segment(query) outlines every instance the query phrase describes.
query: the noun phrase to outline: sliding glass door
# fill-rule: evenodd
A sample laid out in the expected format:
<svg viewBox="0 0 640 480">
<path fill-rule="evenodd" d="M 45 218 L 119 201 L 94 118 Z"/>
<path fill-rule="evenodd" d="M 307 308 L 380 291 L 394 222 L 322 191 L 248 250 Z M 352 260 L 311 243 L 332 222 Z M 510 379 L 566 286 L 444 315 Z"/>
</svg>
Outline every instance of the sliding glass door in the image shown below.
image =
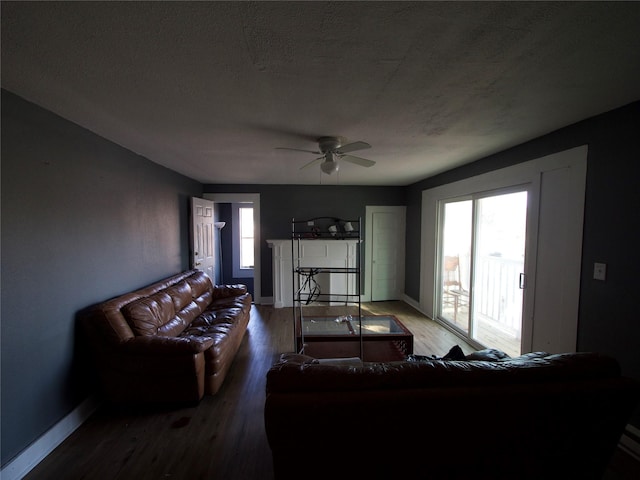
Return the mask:
<svg viewBox="0 0 640 480">
<path fill-rule="evenodd" d="M 477 344 L 501 349 L 510 355 L 520 355 L 521 349 L 525 250 L 527 209 L 527 190 L 522 189 L 479 194 L 440 202 L 440 228 L 438 310 L 438 316 Z"/>
<path fill-rule="evenodd" d="M 440 317 L 468 335 L 471 329 L 470 320 L 471 263 L 473 220 L 473 200 L 460 199 L 442 203 L 442 223 L 441 227 L 442 235 L 439 264 L 441 264 Z"/>
</svg>

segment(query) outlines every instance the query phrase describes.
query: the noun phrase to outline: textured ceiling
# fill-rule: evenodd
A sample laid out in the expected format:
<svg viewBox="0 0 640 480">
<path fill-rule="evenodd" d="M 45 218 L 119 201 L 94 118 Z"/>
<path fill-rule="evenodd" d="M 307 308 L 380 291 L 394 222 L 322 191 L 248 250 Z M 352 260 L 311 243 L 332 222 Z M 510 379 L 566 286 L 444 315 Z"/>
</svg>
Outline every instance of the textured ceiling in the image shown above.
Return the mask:
<svg viewBox="0 0 640 480">
<path fill-rule="evenodd" d="M 205 183 L 278 184 L 406 185 L 539 136 L 575 122 L 640 99 L 640 2 L 111 2 L 2 2 L 2 87 L 52 111 L 151 160 Z M 349 141 L 367 141 L 373 148 L 353 153 L 378 162 L 371 169 L 342 162 L 338 174 L 321 174 L 319 166 L 301 170 L 315 155 L 275 149 L 279 147 L 317 150 L 316 137 L 341 134 Z"/>
</svg>

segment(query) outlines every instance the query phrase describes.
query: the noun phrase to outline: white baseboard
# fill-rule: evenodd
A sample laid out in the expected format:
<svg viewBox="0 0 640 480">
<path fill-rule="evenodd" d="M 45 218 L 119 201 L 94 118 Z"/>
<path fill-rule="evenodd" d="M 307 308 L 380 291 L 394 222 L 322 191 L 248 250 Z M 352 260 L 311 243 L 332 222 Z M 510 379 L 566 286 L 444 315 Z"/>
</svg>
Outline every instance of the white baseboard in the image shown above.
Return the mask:
<svg viewBox="0 0 640 480">
<path fill-rule="evenodd" d="M 421 305 L 416 301 L 412 298 L 405 294 L 404 293 L 402 297 L 402 301 L 403 301 L 421 313 L 429 318 L 431 318 L 431 316 L 422 310 Z"/>
<path fill-rule="evenodd" d="M 91 396 L 84 401 L 76 408 L 8 463 L 5 467 L 0 470 L 0 478 L 3 480 L 17 480 L 21 479 L 25 476 L 81 425 L 97 410 L 99 403 L 95 397 Z"/>
</svg>

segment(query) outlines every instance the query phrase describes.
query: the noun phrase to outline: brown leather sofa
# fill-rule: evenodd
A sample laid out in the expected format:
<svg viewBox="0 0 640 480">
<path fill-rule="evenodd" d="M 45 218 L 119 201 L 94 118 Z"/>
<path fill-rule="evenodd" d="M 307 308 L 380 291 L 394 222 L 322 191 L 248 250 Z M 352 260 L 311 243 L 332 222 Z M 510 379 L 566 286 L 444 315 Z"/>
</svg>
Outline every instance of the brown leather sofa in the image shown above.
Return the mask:
<svg viewBox="0 0 640 480">
<path fill-rule="evenodd" d="M 640 400 L 640 381 L 622 377 L 615 359 L 593 353 L 578 353 L 551 355 L 539 352 L 512 359 L 493 361 L 446 361 L 429 359 L 383 363 L 320 363 L 312 358 L 293 354 L 285 355 L 268 372 L 264 418 L 268 441 L 272 451 L 275 479 L 395 479 L 601 479 L 627 423 Z"/>
<path fill-rule="evenodd" d="M 197 269 L 180 273 L 136 291 L 125 294 L 91 307 L 80 317 L 90 343 L 99 377 L 100 386 L 109 401 L 116 403 L 148 403 L 197 402 L 206 394 L 214 395 L 220 388 L 245 334 L 249 320 L 252 298 L 245 285 L 214 286 L 207 275 Z"/>
</svg>

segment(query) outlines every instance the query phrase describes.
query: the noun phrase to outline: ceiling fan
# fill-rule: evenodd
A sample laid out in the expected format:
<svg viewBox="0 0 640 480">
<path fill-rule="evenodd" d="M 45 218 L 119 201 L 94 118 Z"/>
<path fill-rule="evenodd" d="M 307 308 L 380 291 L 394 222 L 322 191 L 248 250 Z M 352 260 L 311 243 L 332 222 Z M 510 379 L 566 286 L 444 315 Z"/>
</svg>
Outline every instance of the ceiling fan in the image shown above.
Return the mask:
<svg viewBox="0 0 640 480">
<path fill-rule="evenodd" d="M 373 166 L 376 162 L 371 160 L 347 154 L 354 151 L 371 148 L 371 145 L 362 141 L 344 144 L 346 138 L 338 136 L 325 136 L 317 139 L 319 150 L 315 151 L 283 147 L 277 147 L 277 149 L 299 151 L 316 154 L 321 156 L 310 162 L 304 165 L 301 169 L 305 169 L 314 165 L 322 161 L 320 167 L 323 173 L 330 174 L 339 170 L 339 160 L 343 160 L 360 166 L 369 167 Z"/>
</svg>

